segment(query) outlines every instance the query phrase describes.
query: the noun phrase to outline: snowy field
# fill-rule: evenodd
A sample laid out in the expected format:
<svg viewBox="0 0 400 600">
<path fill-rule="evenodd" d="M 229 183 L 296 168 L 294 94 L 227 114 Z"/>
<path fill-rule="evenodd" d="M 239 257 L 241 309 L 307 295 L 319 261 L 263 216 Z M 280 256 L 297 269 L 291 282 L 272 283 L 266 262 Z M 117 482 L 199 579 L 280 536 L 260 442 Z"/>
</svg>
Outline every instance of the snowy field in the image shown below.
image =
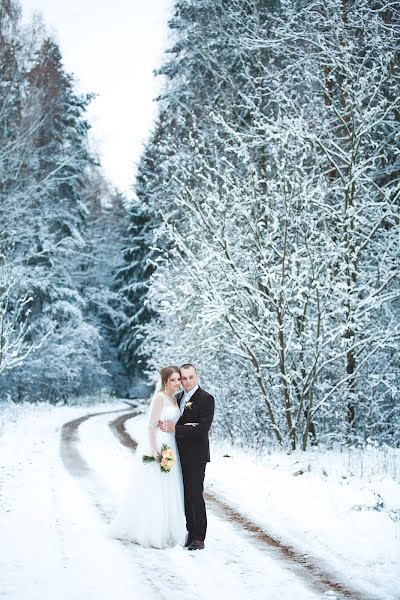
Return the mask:
<svg viewBox="0 0 400 600">
<path fill-rule="evenodd" d="M 120 443 L 107 424 L 120 413 L 99 415 L 80 424 L 76 448 L 87 467 L 78 478 L 68 471 L 60 455 L 61 428 L 64 423 L 86 414 L 121 409 L 123 405 L 103 405 L 87 407 L 0 406 L 0 524 L 1 538 L 0 561 L 0 597 L 9 600 L 106 600 L 210 598 L 215 596 L 216 588 L 220 599 L 308 600 L 337 597 L 333 591 L 320 592 L 286 563 L 259 545 L 246 534 L 210 510 L 206 551 L 192 554 L 180 548 L 164 551 L 146 550 L 108 538 L 107 525 L 122 496 L 132 453 Z M 359 597 L 393 600 L 400 599 L 400 513 L 399 452 L 390 449 L 336 453 L 307 452 L 289 455 L 275 453 L 262 457 L 228 447 L 214 446 L 206 478 L 208 488 L 279 540 L 316 560 L 341 581 L 360 591 Z M 140 422 L 140 416 L 128 422 L 127 428 L 134 437 Z"/>
</svg>

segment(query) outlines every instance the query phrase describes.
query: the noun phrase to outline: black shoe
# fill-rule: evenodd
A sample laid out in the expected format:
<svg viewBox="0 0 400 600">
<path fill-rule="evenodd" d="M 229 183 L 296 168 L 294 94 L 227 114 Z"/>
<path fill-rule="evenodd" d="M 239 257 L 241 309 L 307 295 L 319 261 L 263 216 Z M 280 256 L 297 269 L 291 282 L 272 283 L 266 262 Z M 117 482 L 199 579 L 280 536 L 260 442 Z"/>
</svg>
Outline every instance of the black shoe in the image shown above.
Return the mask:
<svg viewBox="0 0 400 600">
<path fill-rule="evenodd" d="M 188 538 L 185 544 L 184 545 L 185 548 L 187 548 L 191 545 L 193 541 L 192 539 L 188 537 Z"/>
<path fill-rule="evenodd" d="M 205 546 L 203 541 L 201 540 L 193 540 L 191 544 L 188 546 L 188 550 L 199 550 L 204 549 Z"/>
</svg>

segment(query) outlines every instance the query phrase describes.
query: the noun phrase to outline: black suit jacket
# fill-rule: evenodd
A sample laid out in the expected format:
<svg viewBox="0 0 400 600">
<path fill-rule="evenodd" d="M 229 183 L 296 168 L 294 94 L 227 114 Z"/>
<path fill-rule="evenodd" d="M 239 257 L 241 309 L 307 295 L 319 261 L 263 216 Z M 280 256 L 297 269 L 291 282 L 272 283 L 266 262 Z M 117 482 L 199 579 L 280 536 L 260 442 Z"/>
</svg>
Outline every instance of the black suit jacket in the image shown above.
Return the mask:
<svg viewBox="0 0 400 600">
<path fill-rule="evenodd" d="M 190 408 L 186 408 L 177 423 L 175 429 L 176 439 L 180 457 L 182 464 L 205 463 L 210 461 L 210 457 L 208 433 L 210 429 L 214 414 L 214 397 L 199 387 L 189 401 L 193 403 Z M 189 422 L 193 422 L 200 423 L 196 426 L 185 426 Z"/>
</svg>

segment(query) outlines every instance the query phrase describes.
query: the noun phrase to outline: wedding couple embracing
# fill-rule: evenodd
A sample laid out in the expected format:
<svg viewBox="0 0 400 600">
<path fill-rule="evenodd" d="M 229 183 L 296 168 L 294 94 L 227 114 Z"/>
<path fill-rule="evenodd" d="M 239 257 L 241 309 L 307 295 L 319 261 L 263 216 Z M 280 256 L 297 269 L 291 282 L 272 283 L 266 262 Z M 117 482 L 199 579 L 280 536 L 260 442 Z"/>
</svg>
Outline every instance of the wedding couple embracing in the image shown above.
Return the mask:
<svg viewBox="0 0 400 600">
<path fill-rule="evenodd" d="M 203 549 L 207 526 L 206 510 L 203 495 L 203 487 L 206 465 L 210 458 L 208 433 L 214 416 L 214 398 L 198 385 L 198 372 L 192 364 L 184 364 L 180 368 L 171 365 L 160 369 L 160 381 L 154 394 L 146 416 L 146 424 L 136 450 L 126 496 L 110 529 L 111 536 L 131 541 L 145 547 L 164 548 L 181 545 L 193 550 Z"/>
</svg>

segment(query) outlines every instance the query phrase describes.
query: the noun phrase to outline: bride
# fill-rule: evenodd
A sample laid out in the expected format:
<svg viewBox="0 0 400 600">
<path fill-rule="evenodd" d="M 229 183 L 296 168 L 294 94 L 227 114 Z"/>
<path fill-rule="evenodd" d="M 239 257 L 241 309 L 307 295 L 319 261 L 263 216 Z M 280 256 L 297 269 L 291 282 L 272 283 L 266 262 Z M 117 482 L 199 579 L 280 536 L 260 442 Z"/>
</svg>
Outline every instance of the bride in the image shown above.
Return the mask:
<svg viewBox="0 0 400 600">
<path fill-rule="evenodd" d="M 131 475 L 126 496 L 110 528 L 110 535 L 117 538 L 131 541 L 145 547 L 164 548 L 185 544 L 187 535 L 185 523 L 183 485 L 181 467 L 174 434 L 161 431 L 158 427 L 159 420 L 172 420 L 175 424 L 180 416 L 180 410 L 174 395 L 180 388 L 181 377 L 179 369 L 173 365 L 160 369 L 161 381 L 152 399 L 147 415 L 147 426 L 143 440 L 138 443 L 133 462 Z M 176 456 L 176 461 L 169 472 L 161 472 L 159 462 L 143 463 L 142 456 L 151 454 L 156 460 L 163 444 L 172 449 Z"/>
</svg>

